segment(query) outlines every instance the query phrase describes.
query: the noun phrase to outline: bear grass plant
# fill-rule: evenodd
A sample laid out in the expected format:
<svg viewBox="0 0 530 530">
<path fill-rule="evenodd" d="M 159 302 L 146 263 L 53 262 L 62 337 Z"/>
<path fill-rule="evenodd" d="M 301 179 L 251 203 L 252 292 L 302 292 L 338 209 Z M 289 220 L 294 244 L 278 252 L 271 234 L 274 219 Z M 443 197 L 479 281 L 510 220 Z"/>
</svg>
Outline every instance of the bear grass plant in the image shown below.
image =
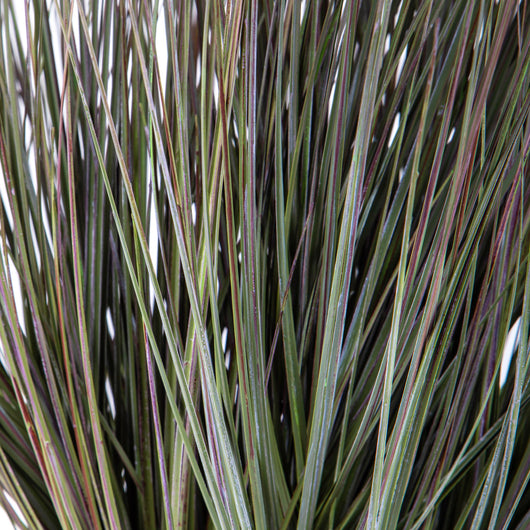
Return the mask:
<svg viewBox="0 0 530 530">
<path fill-rule="evenodd" d="M 530 204 L 528 158 L 530 138 L 530 14 L 526 1 L 184 0 L 180 1 L 96 0 L 0 0 L 0 349 L 0 502 L 19 529 L 315 528 L 529 528 L 530 516 L 529 326 L 530 322 Z M 501 374 L 501 361 L 514 350 L 507 377 Z M 517 338 L 511 348 L 506 344 L 510 329 Z"/>
</svg>

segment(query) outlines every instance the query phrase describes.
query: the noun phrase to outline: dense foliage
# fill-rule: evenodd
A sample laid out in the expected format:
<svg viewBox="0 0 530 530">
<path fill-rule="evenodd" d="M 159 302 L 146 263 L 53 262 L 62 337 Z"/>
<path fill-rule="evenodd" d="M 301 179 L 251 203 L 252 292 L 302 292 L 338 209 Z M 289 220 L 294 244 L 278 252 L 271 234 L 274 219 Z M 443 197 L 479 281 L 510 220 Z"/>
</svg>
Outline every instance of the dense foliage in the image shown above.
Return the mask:
<svg viewBox="0 0 530 530">
<path fill-rule="evenodd" d="M 530 243 L 529 143 L 530 139 L 530 16 L 526 1 L 334 0 L 165 0 L 1 0 L 0 7 L 0 503 L 19 526 L 33 529 L 164 528 L 528 528 L 530 524 L 530 411 L 529 407 Z M 507 379 L 499 375 L 509 329 L 519 330 Z"/>
</svg>

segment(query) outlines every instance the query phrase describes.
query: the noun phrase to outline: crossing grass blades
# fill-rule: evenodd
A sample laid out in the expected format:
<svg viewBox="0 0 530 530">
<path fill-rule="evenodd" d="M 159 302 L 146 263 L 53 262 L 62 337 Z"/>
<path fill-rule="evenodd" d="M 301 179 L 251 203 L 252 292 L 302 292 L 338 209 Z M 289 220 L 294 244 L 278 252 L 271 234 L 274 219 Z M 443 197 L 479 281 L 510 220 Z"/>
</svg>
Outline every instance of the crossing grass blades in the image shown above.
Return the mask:
<svg viewBox="0 0 530 530">
<path fill-rule="evenodd" d="M 529 406 L 530 242 L 529 144 L 530 140 L 530 13 L 526 1 L 193 0 L 0 1 L 0 503 L 19 529 L 313 528 L 380 529 L 528 528 L 530 524 L 530 410 Z M 501 364 L 512 355 L 508 371 L 501 375 Z"/>
</svg>

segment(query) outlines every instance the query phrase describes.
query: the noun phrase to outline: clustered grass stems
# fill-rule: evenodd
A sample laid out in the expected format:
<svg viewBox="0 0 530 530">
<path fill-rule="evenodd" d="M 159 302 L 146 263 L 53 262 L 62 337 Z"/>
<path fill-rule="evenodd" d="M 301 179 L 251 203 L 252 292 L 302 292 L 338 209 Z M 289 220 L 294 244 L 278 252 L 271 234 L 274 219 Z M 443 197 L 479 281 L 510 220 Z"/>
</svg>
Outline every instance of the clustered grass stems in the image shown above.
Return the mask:
<svg viewBox="0 0 530 530">
<path fill-rule="evenodd" d="M 18 527 L 90 529 L 125 528 L 370 528 L 527 528 L 530 523 L 529 327 L 530 323 L 530 195 L 527 187 L 530 134 L 530 16 L 526 1 L 502 1 L 196 0 L 142 2 L 137 0 L 1 0 L 0 7 L 0 503 Z M 501 382 L 500 369 L 507 335 L 518 326 L 519 332 L 507 380 Z"/>
</svg>

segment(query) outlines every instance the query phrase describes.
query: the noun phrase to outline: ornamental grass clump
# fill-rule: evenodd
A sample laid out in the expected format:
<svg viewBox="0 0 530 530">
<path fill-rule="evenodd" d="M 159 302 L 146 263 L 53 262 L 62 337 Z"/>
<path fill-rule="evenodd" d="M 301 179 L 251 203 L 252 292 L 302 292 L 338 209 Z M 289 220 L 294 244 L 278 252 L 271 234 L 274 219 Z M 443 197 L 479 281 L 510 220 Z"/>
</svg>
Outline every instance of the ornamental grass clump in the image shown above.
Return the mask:
<svg viewBox="0 0 530 530">
<path fill-rule="evenodd" d="M 220 529 L 355 528 L 380 529 L 529 528 L 530 520 L 529 326 L 530 322 L 530 205 L 528 158 L 530 138 L 530 14 L 526 1 L 330 0 L 195 0 L 142 2 L 130 0 L 1 0 L 0 19 L 0 504 L 20 529 Z"/>
</svg>

